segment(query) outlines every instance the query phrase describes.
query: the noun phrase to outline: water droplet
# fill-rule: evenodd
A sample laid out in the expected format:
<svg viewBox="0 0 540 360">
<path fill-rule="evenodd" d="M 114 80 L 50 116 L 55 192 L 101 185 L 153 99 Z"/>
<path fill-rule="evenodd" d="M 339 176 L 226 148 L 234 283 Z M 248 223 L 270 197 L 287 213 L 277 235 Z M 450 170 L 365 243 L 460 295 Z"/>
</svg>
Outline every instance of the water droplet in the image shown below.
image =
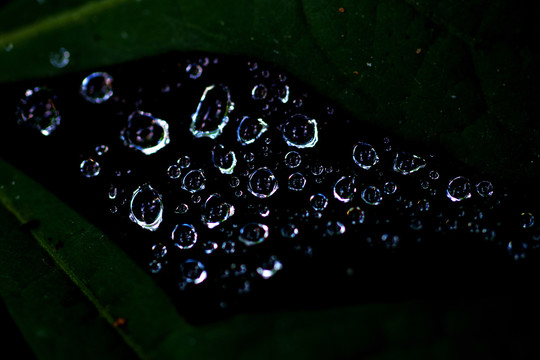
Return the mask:
<svg viewBox="0 0 540 360">
<path fill-rule="evenodd" d="M 226 150 L 224 146 L 218 143 L 212 150 L 212 161 L 216 168 L 223 174 L 232 174 L 237 163 L 236 155 L 235 155 L 234 151 L 230 150 Z"/>
<path fill-rule="evenodd" d="M 183 202 L 176 207 L 175 212 L 177 214 L 186 214 L 189 210 L 189 206 Z"/>
<path fill-rule="evenodd" d="M 190 224 L 180 224 L 176 225 L 171 233 L 171 238 L 173 245 L 182 250 L 191 248 L 197 243 L 198 234 L 194 226 Z"/>
<path fill-rule="evenodd" d="M 338 221 L 328 221 L 326 225 L 325 235 L 328 236 L 338 236 L 343 234 L 346 232 L 346 228 L 344 224 Z"/>
<path fill-rule="evenodd" d="M 162 262 L 159 261 L 155 259 L 149 263 L 149 268 L 152 273 L 155 274 L 159 273 L 162 270 L 163 266 Z"/>
<path fill-rule="evenodd" d="M 431 205 L 429 201 L 426 199 L 422 199 L 418 201 L 417 206 L 418 204 L 418 209 L 423 212 L 428 211 L 429 211 Z"/>
<path fill-rule="evenodd" d="M 62 68 L 66 67 L 69 63 L 70 59 L 70 53 L 64 48 L 60 48 L 59 50 L 55 52 L 51 52 L 49 56 L 49 60 L 51 64 L 52 65 L 57 68 Z"/>
<path fill-rule="evenodd" d="M 393 182 L 386 182 L 383 187 L 383 191 L 386 195 L 390 195 L 394 194 L 397 190 L 397 185 Z"/>
<path fill-rule="evenodd" d="M 178 179 L 181 175 L 181 170 L 179 166 L 177 165 L 172 165 L 168 167 L 167 172 L 168 177 L 172 179 Z"/>
<path fill-rule="evenodd" d="M 310 203 L 313 209 L 317 211 L 321 211 L 325 209 L 328 205 L 328 201 L 327 197 L 323 194 L 319 193 L 320 194 L 315 194 L 310 197 Z"/>
<path fill-rule="evenodd" d="M 167 254 L 168 251 L 166 246 L 164 244 L 158 243 L 159 244 L 154 244 L 151 249 L 153 257 L 157 259 L 159 259 L 164 258 Z"/>
<path fill-rule="evenodd" d="M 169 133 L 169 126 L 166 121 L 156 118 L 149 113 L 147 113 L 140 111 L 136 111 L 129 116 L 127 125 L 121 132 L 120 136 L 125 146 L 138 150 L 146 155 L 150 155 L 155 153 L 166 146 L 170 142 Z"/>
<path fill-rule="evenodd" d="M 181 157 L 177 160 L 177 164 L 183 169 L 185 169 L 189 168 L 191 164 L 191 160 L 189 156 L 186 155 Z"/>
<path fill-rule="evenodd" d="M 221 249 L 227 254 L 232 254 L 236 252 L 236 244 L 234 241 L 230 240 L 225 240 L 221 245 Z"/>
<path fill-rule="evenodd" d="M 191 193 L 195 193 L 204 189 L 206 180 L 203 170 L 197 169 L 196 170 L 192 170 L 187 173 L 184 177 L 182 181 L 182 188 L 187 191 Z"/>
<path fill-rule="evenodd" d="M 274 257 L 272 256 L 269 260 L 256 269 L 257 273 L 264 279 L 268 279 L 274 276 L 278 271 L 282 270 L 283 266 L 281 262 Z"/>
<path fill-rule="evenodd" d="M 95 151 L 98 156 L 102 156 L 103 155 L 109 151 L 109 147 L 106 145 L 98 145 L 100 146 L 96 146 Z"/>
<path fill-rule="evenodd" d="M 186 72 L 191 79 L 196 79 L 200 78 L 203 72 L 203 69 L 201 65 L 197 64 L 188 64 L 186 68 Z"/>
<path fill-rule="evenodd" d="M 433 170 L 429 172 L 429 177 L 431 180 L 435 180 L 439 179 L 439 173 L 436 171 Z"/>
<path fill-rule="evenodd" d="M 17 122 L 24 125 L 39 131 L 46 136 L 50 135 L 59 125 L 61 120 L 61 117 L 55 105 L 56 97 L 51 90 L 45 88 L 35 87 L 34 89 L 30 89 L 25 92 L 25 98 L 22 98 L 17 109 Z"/>
<path fill-rule="evenodd" d="M 299 230 L 297 226 L 291 223 L 288 223 L 281 228 L 281 235 L 286 238 L 294 238 L 299 234 Z"/>
<path fill-rule="evenodd" d="M 290 94 L 289 86 L 285 84 L 278 84 L 280 85 L 276 85 L 274 89 L 276 93 L 279 100 L 284 104 L 288 102 L 289 98 L 289 92 Z"/>
<path fill-rule="evenodd" d="M 108 195 L 109 199 L 113 200 L 116 199 L 116 198 L 118 194 L 118 188 L 116 186 L 112 185 L 111 185 L 109 189 Z"/>
<path fill-rule="evenodd" d="M 99 174 L 101 170 L 101 166 L 98 162 L 91 158 L 82 161 L 80 165 L 80 170 L 82 175 L 88 178 L 95 177 Z"/>
<path fill-rule="evenodd" d="M 318 141 L 318 133 L 317 122 L 315 119 L 311 119 L 304 115 L 297 114 L 290 117 L 284 124 L 279 127 L 283 135 L 283 138 L 288 145 L 297 148 L 311 148 L 315 146 Z"/>
<path fill-rule="evenodd" d="M 338 200 L 345 203 L 350 202 L 356 192 L 355 182 L 355 178 L 352 176 L 342 176 L 335 184 L 333 190 L 334 197 Z"/>
<path fill-rule="evenodd" d="M 203 206 L 202 211 L 202 222 L 210 229 L 214 228 L 220 224 L 224 222 L 234 215 L 235 211 L 235 207 L 227 202 L 224 202 L 219 194 L 213 194 L 208 198 Z"/>
<path fill-rule="evenodd" d="M 520 226 L 525 229 L 531 228 L 534 224 L 535 222 L 535 218 L 533 214 L 529 212 L 524 212 L 520 214 Z"/>
<path fill-rule="evenodd" d="M 368 170 L 379 162 L 379 158 L 374 148 L 370 145 L 362 142 L 358 142 L 354 147 L 352 156 L 355 163 L 363 169 Z"/>
<path fill-rule="evenodd" d="M 112 76 L 104 72 L 94 72 L 85 78 L 82 82 L 80 90 L 81 95 L 88 101 L 95 104 L 99 104 L 104 102 L 108 100 L 113 94 L 113 89 L 112 84 L 113 80 Z"/>
<path fill-rule="evenodd" d="M 290 190 L 297 191 L 302 191 L 304 188 L 306 184 L 306 178 L 302 174 L 297 172 L 290 175 L 288 179 L 288 187 Z"/>
<path fill-rule="evenodd" d="M 191 259 L 188 259 L 180 265 L 180 269 L 183 279 L 186 283 L 193 284 L 199 284 L 203 282 L 207 277 L 207 273 L 203 264 L 199 261 Z"/>
<path fill-rule="evenodd" d="M 277 179 L 274 174 L 270 169 L 264 167 L 256 170 L 249 176 L 248 185 L 248 191 L 255 196 L 261 198 L 267 198 L 273 195 L 277 191 L 278 187 L 278 183 Z"/>
<path fill-rule="evenodd" d="M 286 154 L 284 159 L 285 163 L 285 165 L 289 168 L 296 168 L 301 164 L 302 158 L 300 154 L 295 151 L 291 151 Z"/>
<path fill-rule="evenodd" d="M 262 100 L 266 98 L 268 93 L 268 91 L 265 85 L 261 84 L 258 84 L 253 87 L 251 94 L 253 99 L 256 100 Z"/>
<path fill-rule="evenodd" d="M 362 198 L 367 204 L 372 205 L 378 205 L 381 203 L 382 199 L 381 191 L 376 187 L 374 186 L 368 186 L 368 187 L 364 189 L 361 196 Z"/>
<path fill-rule="evenodd" d="M 351 224 L 356 225 L 361 224 L 364 222 L 365 218 L 365 212 L 359 207 L 352 207 L 346 212 L 347 217 L 351 223 Z"/>
<path fill-rule="evenodd" d="M 229 120 L 228 113 L 233 110 L 234 106 L 231 100 L 229 90 L 226 86 L 220 85 L 211 85 L 205 89 L 196 110 L 192 115 L 192 120 L 190 128 L 191 133 L 197 138 L 206 137 L 214 139 L 220 135 Z"/>
<path fill-rule="evenodd" d="M 216 242 L 212 241 L 205 241 L 207 242 L 203 243 L 203 249 L 206 254 L 210 254 L 214 252 L 218 247 L 218 245 Z"/>
<path fill-rule="evenodd" d="M 229 181 L 229 184 L 231 188 L 237 188 L 240 184 L 240 179 L 236 176 L 232 176 Z"/>
<path fill-rule="evenodd" d="M 416 155 L 411 154 L 402 152 L 396 154 L 393 165 L 393 170 L 398 173 L 405 175 L 408 175 L 417 171 L 425 167 L 427 163 L 426 164 L 426 160 Z"/>
<path fill-rule="evenodd" d="M 494 191 L 494 189 L 492 183 L 488 181 L 481 181 L 477 183 L 476 188 L 479 195 L 483 197 L 489 197 L 493 195 Z"/>
<path fill-rule="evenodd" d="M 157 230 L 163 219 L 163 203 L 161 195 L 148 184 L 144 184 L 136 189 L 133 194 L 130 204 L 130 212 L 129 216 L 130 220 L 147 230 L 153 231 Z"/>
<path fill-rule="evenodd" d="M 256 223 L 252 222 L 254 223 L 249 223 L 243 226 L 240 230 L 238 239 L 246 245 L 249 246 L 255 245 L 261 243 L 268 238 L 269 234 L 269 230 L 268 226 L 260 223 Z"/>
<path fill-rule="evenodd" d="M 261 119 L 260 118 L 256 119 L 252 117 L 244 116 L 237 128 L 237 138 L 238 142 L 242 145 L 247 145 L 251 144 L 261 137 L 262 134 L 266 132 L 268 128 L 268 124 Z"/>
<path fill-rule="evenodd" d="M 451 201 L 456 202 L 471 198 L 471 185 L 467 179 L 461 176 L 458 176 L 450 181 L 447 188 L 446 192 L 447 196 Z"/>
<path fill-rule="evenodd" d="M 508 242 L 507 246 L 507 250 L 514 260 L 517 261 L 525 258 L 528 250 L 528 244 L 522 241 L 518 240 L 513 240 Z"/>
</svg>

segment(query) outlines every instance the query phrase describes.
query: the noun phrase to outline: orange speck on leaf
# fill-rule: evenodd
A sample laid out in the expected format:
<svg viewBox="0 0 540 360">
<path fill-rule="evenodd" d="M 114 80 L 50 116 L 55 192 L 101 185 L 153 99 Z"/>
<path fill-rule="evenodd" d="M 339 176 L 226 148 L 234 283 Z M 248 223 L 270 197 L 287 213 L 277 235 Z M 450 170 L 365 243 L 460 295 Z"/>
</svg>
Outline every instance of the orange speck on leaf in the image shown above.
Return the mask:
<svg viewBox="0 0 540 360">
<path fill-rule="evenodd" d="M 121 317 L 119 318 L 118 318 L 113 322 L 113 326 L 116 327 L 120 327 L 125 325 L 128 319 Z"/>
<path fill-rule="evenodd" d="M 344 13 L 345 11 L 346 10 L 342 7 L 338 9 L 339 12 Z"/>
<path fill-rule="evenodd" d="M 353 71 L 354 76 L 355 75 L 359 75 L 359 72 L 355 70 L 356 71 Z"/>
<path fill-rule="evenodd" d="M 421 48 L 417 48 L 416 50 L 416 54 L 420 54 L 422 50 Z"/>
</svg>

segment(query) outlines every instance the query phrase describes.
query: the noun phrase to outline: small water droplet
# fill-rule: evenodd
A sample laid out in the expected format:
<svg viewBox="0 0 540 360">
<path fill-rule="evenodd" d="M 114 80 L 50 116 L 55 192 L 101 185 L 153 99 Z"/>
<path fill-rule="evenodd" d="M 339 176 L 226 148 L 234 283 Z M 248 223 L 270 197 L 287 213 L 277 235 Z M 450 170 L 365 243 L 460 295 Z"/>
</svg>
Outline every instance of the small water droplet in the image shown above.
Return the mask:
<svg viewBox="0 0 540 360">
<path fill-rule="evenodd" d="M 268 93 L 268 91 L 265 85 L 261 84 L 258 84 L 253 87 L 251 94 L 253 99 L 256 100 L 262 100 L 266 98 Z"/>
<path fill-rule="evenodd" d="M 330 221 L 326 223 L 325 235 L 328 236 L 338 236 L 343 234 L 346 232 L 346 228 L 344 224 L 338 221 Z"/>
<path fill-rule="evenodd" d="M 232 205 L 222 200 L 220 194 L 213 194 L 208 198 L 203 206 L 202 211 L 202 215 L 201 219 L 203 223 L 210 229 L 214 228 L 227 220 L 234 215 L 235 211 L 235 207 Z"/>
<path fill-rule="evenodd" d="M 263 121 L 262 119 L 258 118 L 257 119 L 249 116 L 244 116 L 237 128 L 237 138 L 238 142 L 242 145 L 247 145 L 251 144 L 261 137 L 262 134 L 268 130 L 268 124 Z"/>
<path fill-rule="evenodd" d="M 153 231 L 157 230 L 163 219 L 163 203 L 161 195 L 148 184 L 144 184 L 135 190 L 132 196 L 130 204 L 130 212 L 129 216 L 130 220 L 147 230 Z"/>
<path fill-rule="evenodd" d="M 189 211 L 189 207 L 186 203 L 182 203 L 178 205 L 175 210 L 175 213 L 178 214 L 182 215 L 187 213 Z"/>
<path fill-rule="evenodd" d="M 306 178 L 302 174 L 297 172 L 290 175 L 288 179 L 288 187 L 290 190 L 297 191 L 302 191 L 304 188 L 306 184 Z"/>
<path fill-rule="evenodd" d="M 252 222 L 245 225 L 240 229 L 239 235 L 238 239 L 246 245 L 250 246 L 262 243 L 264 241 L 268 238 L 269 234 L 269 229 L 267 225 L 259 223 Z"/>
<path fill-rule="evenodd" d="M 200 78 L 203 72 L 203 68 L 201 65 L 197 64 L 188 64 L 186 68 L 186 72 L 191 79 L 196 79 Z"/>
<path fill-rule="evenodd" d="M 310 203 L 313 209 L 317 211 L 321 211 L 325 209 L 326 208 L 328 204 L 328 200 L 326 196 L 324 194 L 318 193 L 319 194 L 315 194 L 310 197 Z"/>
<path fill-rule="evenodd" d="M 221 85 L 211 85 L 205 89 L 201 97 L 196 110 L 192 115 L 192 120 L 190 128 L 191 133 L 197 138 L 206 137 L 214 139 L 220 135 L 227 124 L 229 120 L 228 113 L 234 109 L 234 103 L 231 101 L 229 89 L 225 86 Z"/>
<path fill-rule="evenodd" d="M 274 257 L 272 256 L 270 259 L 259 267 L 257 267 L 256 272 L 264 279 L 268 279 L 274 276 L 278 271 L 282 270 L 283 266 L 283 264 L 278 260 Z"/>
<path fill-rule="evenodd" d="M 51 90 L 44 88 L 36 87 L 25 91 L 25 97 L 20 102 L 17 108 L 17 122 L 24 125 L 39 131 L 46 136 L 50 135 L 60 124 L 61 117 L 55 105 L 56 97 Z"/>
<path fill-rule="evenodd" d="M 426 164 L 426 160 L 416 155 L 411 154 L 403 152 L 399 152 L 401 153 L 396 154 L 393 165 L 393 169 L 394 171 L 403 175 L 408 175 L 417 171 L 425 167 L 427 163 Z"/>
<path fill-rule="evenodd" d="M 318 134 L 317 121 L 301 114 L 295 114 L 288 119 L 285 123 L 280 126 L 283 138 L 288 145 L 297 148 L 311 148 L 315 146 L 318 141 Z"/>
<path fill-rule="evenodd" d="M 352 207 L 346 213 L 347 217 L 351 223 L 351 224 L 356 225 L 364 223 L 365 217 L 365 212 L 359 207 Z"/>
<path fill-rule="evenodd" d="M 450 200 L 454 202 L 458 202 L 467 199 L 471 198 L 471 185 L 468 179 L 467 179 L 462 176 L 458 176 L 450 181 L 447 188 L 446 192 L 447 196 Z"/>
<path fill-rule="evenodd" d="M 290 239 L 294 238 L 299 234 L 299 230 L 297 226 L 291 223 L 288 223 L 281 228 L 281 235 L 286 238 L 290 238 Z"/>
<path fill-rule="evenodd" d="M 101 156 L 105 154 L 109 151 L 109 147 L 106 145 L 98 145 L 100 146 L 96 146 L 95 151 L 98 156 Z"/>
<path fill-rule="evenodd" d="M 88 101 L 95 104 L 99 104 L 104 102 L 111 98 L 113 94 L 113 88 L 112 86 L 113 80 L 112 76 L 107 73 L 103 72 L 94 72 L 85 78 L 82 82 L 80 90 L 81 95 Z"/>
<path fill-rule="evenodd" d="M 534 224 L 535 222 L 535 218 L 533 214 L 529 212 L 524 212 L 520 214 L 520 226 L 525 229 L 531 228 Z"/>
<path fill-rule="evenodd" d="M 381 203 L 382 199 L 381 191 L 376 187 L 374 186 L 368 186 L 368 187 L 364 189 L 361 196 L 362 198 L 367 204 L 372 205 L 378 205 Z"/>
<path fill-rule="evenodd" d="M 195 193 L 204 189 L 205 187 L 206 179 L 202 170 L 196 169 L 197 170 L 192 170 L 187 173 L 184 177 L 182 181 L 182 188 L 187 191 L 191 193 Z"/>
<path fill-rule="evenodd" d="M 167 254 L 168 251 L 166 246 L 164 244 L 160 243 L 152 245 L 151 250 L 152 254 L 155 259 L 160 259 L 164 258 Z"/>
<path fill-rule="evenodd" d="M 338 200 L 342 202 L 346 203 L 351 201 L 356 192 L 355 179 L 353 176 L 342 176 L 335 184 L 333 190 L 334 197 Z"/>
<path fill-rule="evenodd" d="M 302 157 L 301 156 L 298 152 L 294 151 L 290 151 L 285 155 L 284 162 L 287 167 L 292 169 L 296 168 L 300 165 L 302 161 Z"/>
<path fill-rule="evenodd" d="M 214 252 L 218 247 L 218 245 L 216 242 L 212 241 L 205 241 L 202 246 L 204 251 L 206 254 L 210 254 Z"/>
<path fill-rule="evenodd" d="M 429 172 L 429 177 L 431 180 L 435 180 L 439 179 L 439 173 L 436 171 L 433 170 Z"/>
<path fill-rule="evenodd" d="M 383 187 L 383 192 L 387 195 L 393 195 L 397 190 L 397 185 L 393 182 L 386 182 Z"/>
<path fill-rule="evenodd" d="M 219 169 L 222 174 L 232 174 L 237 163 L 235 152 L 231 150 L 226 150 L 224 146 L 218 143 L 213 149 L 211 154 L 213 163 L 215 167 Z"/>
<path fill-rule="evenodd" d="M 161 119 L 155 117 L 148 113 L 140 111 L 136 111 L 129 116 L 127 125 L 121 132 L 120 136 L 125 146 L 138 150 L 146 155 L 150 155 L 155 153 L 169 144 L 170 140 L 169 133 L 169 126 L 167 122 Z"/>
<path fill-rule="evenodd" d="M 488 181 L 481 181 L 477 183 L 476 188 L 478 194 L 483 197 L 489 197 L 493 195 L 494 191 L 494 189 L 492 183 Z"/>
<path fill-rule="evenodd" d="M 370 145 L 362 142 L 359 142 L 354 146 L 352 155 L 354 162 L 363 169 L 368 170 L 379 162 L 379 157 L 376 152 L 374 148 Z"/>
<path fill-rule="evenodd" d="M 88 178 L 95 177 L 100 174 L 101 168 L 101 167 L 99 163 L 95 160 L 91 158 L 90 158 L 83 160 L 80 165 L 80 170 L 82 175 Z"/>
<path fill-rule="evenodd" d="M 290 93 L 289 86 L 285 84 L 278 84 L 280 85 L 275 85 L 274 89 L 276 93 L 279 100 L 284 104 L 288 102 Z"/>
<path fill-rule="evenodd" d="M 248 182 L 248 191 L 255 196 L 261 198 L 267 198 L 273 195 L 278 189 L 278 183 L 277 179 L 274 174 L 269 168 L 264 167 L 256 170 L 250 174 Z"/>
<path fill-rule="evenodd" d="M 198 234 L 194 226 L 190 224 L 177 224 L 171 233 L 171 238 L 173 245 L 179 249 L 183 250 L 192 248 L 197 242 Z"/>
<path fill-rule="evenodd" d="M 52 65 L 57 68 L 63 68 L 65 67 L 69 64 L 70 60 L 70 53 L 66 49 L 62 47 L 58 51 L 52 52 L 49 55 L 49 60 L 51 64 Z"/>
<path fill-rule="evenodd" d="M 189 168 L 191 164 L 191 160 L 189 156 L 186 155 L 181 157 L 177 160 L 177 164 L 183 169 L 185 169 Z"/>
<path fill-rule="evenodd" d="M 181 170 L 179 166 L 177 165 L 170 165 L 167 170 L 167 174 L 170 179 L 178 179 L 181 175 Z"/>
<path fill-rule="evenodd" d="M 180 270 L 184 281 L 189 284 L 199 284 L 206 280 L 207 276 L 207 273 L 203 264 L 199 261 L 191 259 L 188 259 L 180 265 Z"/>
</svg>

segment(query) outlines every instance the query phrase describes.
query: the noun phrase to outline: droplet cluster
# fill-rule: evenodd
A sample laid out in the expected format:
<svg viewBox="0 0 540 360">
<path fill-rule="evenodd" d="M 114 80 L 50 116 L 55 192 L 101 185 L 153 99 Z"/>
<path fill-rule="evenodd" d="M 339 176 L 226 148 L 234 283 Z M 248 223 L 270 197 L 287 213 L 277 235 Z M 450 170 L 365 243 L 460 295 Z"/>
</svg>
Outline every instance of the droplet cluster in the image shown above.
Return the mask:
<svg viewBox="0 0 540 360">
<path fill-rule="evenodd" d="M 143 265 L 164 286 L 181 299 L 194 293 L 212 297 L 219 306 L 226 307 L 269 283 L 273 279 L 298 276 L 301 282 L 307 268 L 312 267 L 312 274 L 326 273 L 345 278 L 361 272 L 373 257 L 396 253 L 421 258 L 433 247 L 454 247 L 452 254 L 503 254 L 513 260 L 524 260 L 540 246 L 540 230 L 532 210 L 517 208 L 514 219 L 506 207 L 507 193 L 488 180 L 447 162 L 435 153 L 413 151 L 384 132 L 376 131 L 325 101 L 283 72 L 267 65 L 250 60 L 235 64 L 238 74 L 230 77 L 225 60 L 203 56 L 191 60 L 179 59 L 164 68 L 156 80 L 130 78 L 129 87 L 121 84 L 127 76 L 117 69 L 95 72 L 81 77 L 77 95 L 92 116 L 102 116 L 110 124 L 93 133 L 91 150 L 81 150 L 79 163 L 67 165 L 86 187 L 94 187 L 104 200 L 97 205 L 115 225 L 127 234 L 126 246 L 137 253 Z M 57 96 L 47 87 L 33 87 L 25 92 L 16 110 L 16 121 L 25 128 L 48 136 L 68 122 L 80 121 L 56 108 Z"/>
</svg>

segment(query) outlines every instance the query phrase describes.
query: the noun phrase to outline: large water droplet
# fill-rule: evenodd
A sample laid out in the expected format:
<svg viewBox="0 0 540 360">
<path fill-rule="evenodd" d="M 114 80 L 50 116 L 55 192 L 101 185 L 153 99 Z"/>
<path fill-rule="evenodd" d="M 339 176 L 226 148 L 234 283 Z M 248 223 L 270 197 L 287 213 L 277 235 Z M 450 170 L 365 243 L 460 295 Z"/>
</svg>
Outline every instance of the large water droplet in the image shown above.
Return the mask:
<svg viewBox="0 0 540 360">
<path fill-rule="evenodd" d="M 318 141 L 318 134 L 317 121 L 301 114 L 295 114 L 288 119 L 284 124 L 279 127 L 283 135 L 285 142 L 290 146 L 298 148 L 310 148 L 315 146 Z"/>
<path fill-rule="evenodd" d="M 192 121 L 190 130 L 194 136 L 198 138 L 203 137 L 208 137 L 214 139 L 220 135 L 229 120 L 228 113 L 233 110 L 234 106 L 231 100 L 229 90 L 226 86 L 220 85 L 211 85 L 204 90 L 196 110 L 192 115 Z"/>
<path fill-rule="evenodd" d="M 403 152 L 399 152 L 401 153 L 396 154 L 393 165 L 393 169 L 394 171 L 404 175 L 407 175 L 417 171 L 425 167 L 427 163 L 426 164 L 426 160 L 416 155 L 411 154 Z"/>
<path fill-rule="evenodd" d="M 88 158 L 88 159 L 83 160 L 80 165 L 80 170 L 82 175 L 88 178 L 94 177 L 100 174 L 101 168 L 100 164 L 92 158 Z"/>
<path fill-rule="evenodd" d="M 224 222 L 234 215 L 235 211 L 234 206 L 222 200 L 220 194 L 213 194 L 208 198 L 203 206 L 202 211 L 202 221 L 207 227 L 211 229 L 215 227 Z"/>
<path fill-rule="evenodd" d="M 257 197 L 262 198 L 267 198 L 273 195 L 277 191 L 278 187 L 278 183 L 277 179 L 274 174 L 269 168 L 264 167 L 256 170 L 249 176 L 248 185 L 248 189 L 250 193 Z"/>
<path fill-rule="evenodd" d="M 456 202 L 471 198 L 471 185 L 468 179 L 467 179 L 462 176 L 458 176 L 450 181 L 447 188 L 446 192 L 447 196 L 451 201 Z"/>
<path fill-rule="evenodd" d="M 251 144 L 257 140 L 262 134 L 266 132 L 268 128 L 268 124 L 261 119 L 260 118 L 256 119 L 249 116 L 245 116 L 241 121 L 237 129 L 237 138 L 238 142 L 242 145 L 247 145 Z"/>
<path fill-rule="evenodd" d="M 199 261 L 191 259 L 188 259 L 180 265 L 180 269 L 184 282 L 191 284 L 199 284 L 203 282 L 207 277 L 207 273 L 203 264 Z"/>
<path fill-rule="evenodd" d="M 182 188 L 187 191 L 191 193 L 195 193 L 204 189 L 205 187 L 206 179 L 202 170 L 196 169 L 197 170 L 192 170 L 187 173 L 184 177 L 182 181 Z"/>
<path fill-rule="evenodd" d="M 370 145 L 362 142 L 358 142 L 354 147 L 352 156 L 355 163 L 363 169 L 368 170 L 379 162 L 379 158 L 374 148 Z"/>
<path fill-rule="evenodd" d="M 367 204 L 372 205 L 378 205 L 381 203 L 382 199 L 381 191 L 376 187 L 374 186 L 368 186 L 367 188 L 363 190 L 361 197 Z"/>
<path fill-rule="evenodd" d="M 171 238 L 173 245 L 182 250 L 192 248 L 196 244 L 198 236 L 197 232 L 194 226 L 190 224 L 180 224 L 175 226 L 175 227 L 171 233 Z"/>
<path fill-rule="evenodd" d="M 355 178 L 352 176 L 343 176 L 338 180 L 334 186 L 333 193 L 335 198 L 340 201 L 346 203 L 352 200 L 353 197 L 356 192 L 355 182 Z"/>
<path fill-rule="evenodd" d="M 306 184 L 306 179 L 303 174 L 297 172 L 290 175 L 288 179 L 288 187 L 290 190 L 297 191 L 302 191 L 304 188 Z"/>
<path fill-rule="evenodd" d="M 269 230 L 268 226 L 260 223 L 248 223 L 241 228 L 239 234 L 239 240 L 245 244 L 249 246 L 255 245 L 261 243 L 268 238 L 269 234 Z"/>
<path fill-rule="evenodd" d="M 153 231 L 157 230 L 163 219 L 163 203 L 161 195 L 148 184 L 144 184 L 136 189 L 133 194 L 130 204 L 130 212 L 129 216 L 130 220 L 147 230 Z"/>
<path fill-rule="evenodd" d="M 113 88 L 112 86 L 113 80 L 112 76 L 104 72 L 95 72 L 86 77 L 82 82 L 80 90 L 81 95 L 88 101 L 95 104 L 99 104 L 104 102 L 108 100 L 113 94 Z"/>
<path fill-rule="evenodd" d="M 149 113 L 140 111 L 136 111 L 129 116 L 127 125 L 121 132 L 121 138 L 124 144 L 129 147 L 138 150 L 147 155 L 153 154 L 166 146 L 170 142 L 169 131 L 169 126 L 166 121 L 156 118 Z"/>
<path fill-rule="evenodd" d="M 218 143 L 212 150 L 212 161 L 217 169 L 218 168 L 221 173 L 226 174 L 232 174 L 237 163 L 235 152 L 231 150 L 226 150 L 224 146 Z"/>
<path fill-rule="evenodd" d="M 55 105 L 56 97 L 51 90 L 44 88 L 36 87 L 26 91 L 25 96 L 21 101 L 17 109 L 17 119 L 18 123 L 29 127 L 39 131 L 46 136 L 50 135 L 59 125 L 61 120 L 61 117 Z"/>
</svg>

